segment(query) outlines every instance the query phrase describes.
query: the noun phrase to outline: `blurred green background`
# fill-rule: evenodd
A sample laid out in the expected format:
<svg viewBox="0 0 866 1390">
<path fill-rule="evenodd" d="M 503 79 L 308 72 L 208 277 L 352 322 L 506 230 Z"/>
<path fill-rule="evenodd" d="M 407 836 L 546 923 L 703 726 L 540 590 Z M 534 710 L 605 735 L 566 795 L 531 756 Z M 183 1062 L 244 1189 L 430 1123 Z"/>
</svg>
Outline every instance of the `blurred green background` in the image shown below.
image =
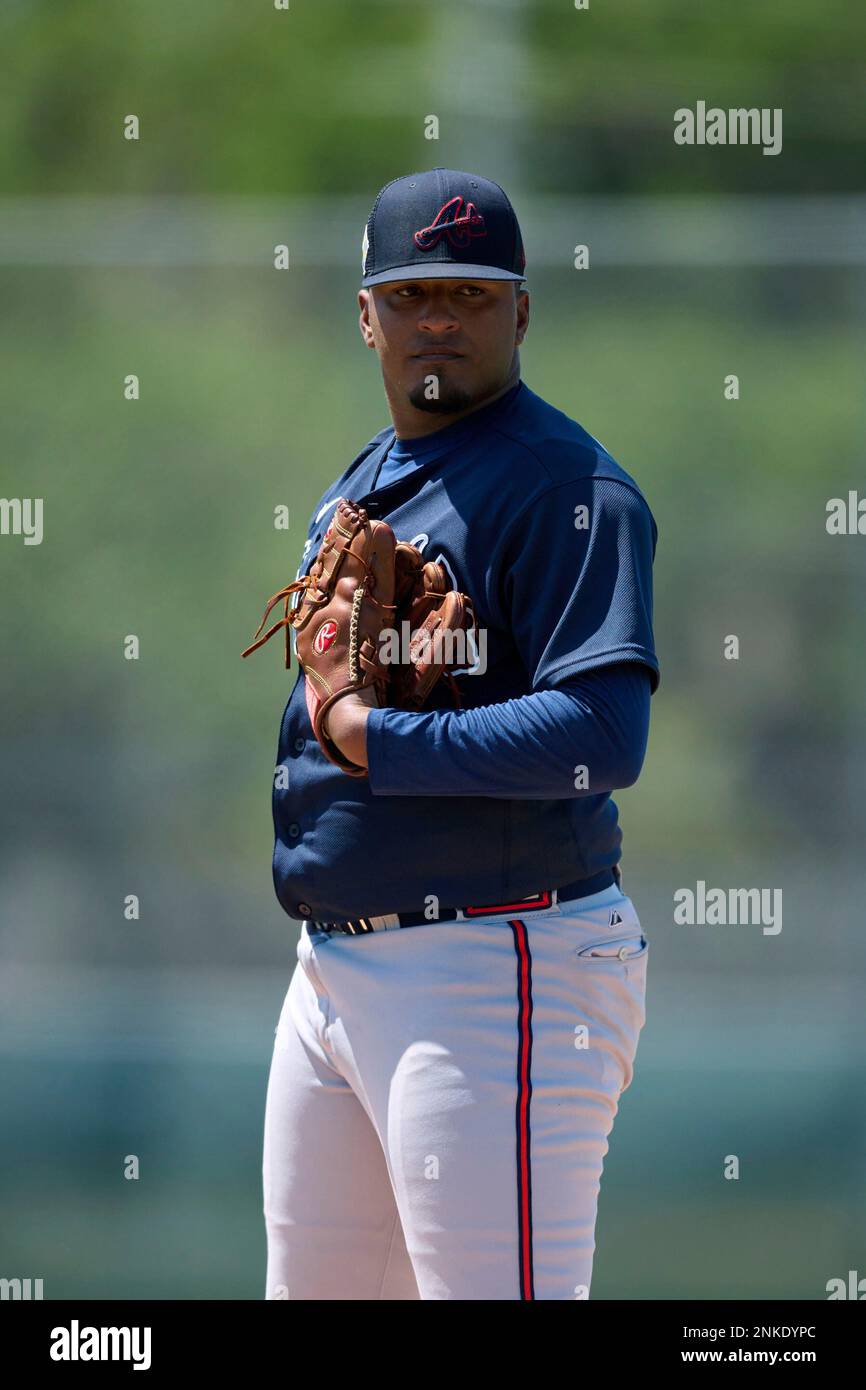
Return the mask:
<svg viewBox="0 0 866 1390">
<path fill-rule="evenodd" d="M 611 1140 L 600 1204 L 593 1298 L 824 1298 L 827 1279 L 866 1269 L 864 1038 L 864 537 L 826 534 L 826 501 L 864 485 L 863 347 L 866 319 L 863 79 L 866 19 L 841 0 L 713 6 L 632 1 L 577 12 L 566 3 L 292 2 L 282 14 L 267 0 L 148 0 L 136 5 L 16 0 L 0 12 L 6 74 L 0 93 L 0 283 L 3 377 L 0 495 L 44 497 L 44 543 L 0 535 L 3 630 L 0 915 L 0 1277 L 44 1278 L 45 1297 L 262 1298 L 261 1133 L 270 1049 L 298 935 L 272 895 L 270 787 L 287 677 L 273 648 L 255 663 L 240 662 L 266 597 L 294 575 L 313 503 L 387 418 L 376 359 L 361 347 L 356 308 L 362 226 L 377 190 L 395 175 L 439 164 L 476 170 L 505 184 L 523 225 L 533 317 L 521 362 L 527 384 L 598 436 L 644 489 L 660 528 L 655 574 L 656 637 L 662 672 L 643 777 L 621 795 L 624 881 L 651 941 L 647 1025 Z M 676 147 L 672 112 L 697 103 L 784 108 L 784 150 Z M 712 886 L 782 888 L 784 928 L 675 926 L 673 892 L 700 879 Z M 123 660 L 125 634 L 140 635 L 141 660 Z M 292 269 L 273 270 L 273 246 L 286 242 Z M 126 894 L 141 895 L 141 921 L 123 918 Z M 590 245 L 590 270 L 571 268 L 576 244 Z M 123 1179 L 124 1155 L 140 1156 L 141 1180 Z M 141 400 L 123 399 L 126 374 L 140 376 Z M 723 1179 L 726 1155 L 740 1156 L 740 1180 Z M 729 633 L 740 636 L 740 661 L 722 658 Z M 128 113 L 142 122 L 137 143 L 122 138 Z M 291 507 L 290 531 L 273 528 L 277 505 Z M 722 395 L 728 373 L 740 376 L 740 400 Z M 438 142 L 423 138 L 430 113 L 441 121 Z"/>
</svg>

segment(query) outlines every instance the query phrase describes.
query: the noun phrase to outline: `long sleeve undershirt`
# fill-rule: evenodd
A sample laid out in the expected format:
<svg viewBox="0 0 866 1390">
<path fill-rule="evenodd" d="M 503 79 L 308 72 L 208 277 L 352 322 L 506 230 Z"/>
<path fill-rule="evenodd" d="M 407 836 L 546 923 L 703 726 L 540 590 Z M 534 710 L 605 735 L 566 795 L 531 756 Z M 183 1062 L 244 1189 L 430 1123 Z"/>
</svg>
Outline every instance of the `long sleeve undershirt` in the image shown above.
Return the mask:
<svg viewBox="0 0 866 1390">
<path fill-rule="evenodd" d="M 625 661 L 574 675 L 556 686 L 492 705 L 462 710 L 415 713 L 389 708 L 373 710 L 366 723 L 370 788 L 376 796 L 476 796 L 512 799 L 556 799 L 605 793 L 634 784 L 640 772 L 648 741 L 651 685 L 649 668 L 640 663 Z"/>
</svg>

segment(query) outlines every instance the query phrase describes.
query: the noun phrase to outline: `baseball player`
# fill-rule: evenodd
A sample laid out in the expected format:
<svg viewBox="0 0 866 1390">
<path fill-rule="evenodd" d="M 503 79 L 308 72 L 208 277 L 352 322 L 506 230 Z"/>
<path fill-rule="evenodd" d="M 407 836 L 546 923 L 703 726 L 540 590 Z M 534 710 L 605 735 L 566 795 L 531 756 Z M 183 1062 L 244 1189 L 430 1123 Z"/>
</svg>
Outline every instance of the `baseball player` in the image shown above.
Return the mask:
<svg viewBox="0 0 866 1390">
<path fill-rule="evenodd" d="M 621 1093 L 630 1085 L 644 1013 L 648 943 L 620 873 L 621 833 L 612 792 L 637 781 L 646 749 L 651 695 L 660 683 L 652 629 L 652 570 L 658 529 L 639 487 L 595 438 L 521 381 L 519 351 L 530 320 L 522 236 L 504 190 L 479 175 L 437 168 L 393 180 L 377 196 L 364 233 L 359 331 L 378 358 L 392 423 L 370 440 L 314 508 L 298 579 L 278 596 L 302 591 L 304 605 L 274 627 L 292 627 L 300 669 L 281 722 L 274 795 L 274 887 L 287 916 L 301 923 L 295 968 L 277 1027 L 266 1101 L 263 1172 L 268 1254 L 265 1297 L 310 1300 L 569 1300 L 589 1297 L 601 1171 Z M 433 631 L 449 589 L 464 647 L 447 658 L 448 674 L 406 707 L 390 697 L 380 637 L 396 632 L 395 537 Z M 394 657 L 417 676 L 417 628 L 407 622 L 415 647 Z"/>
</svg>

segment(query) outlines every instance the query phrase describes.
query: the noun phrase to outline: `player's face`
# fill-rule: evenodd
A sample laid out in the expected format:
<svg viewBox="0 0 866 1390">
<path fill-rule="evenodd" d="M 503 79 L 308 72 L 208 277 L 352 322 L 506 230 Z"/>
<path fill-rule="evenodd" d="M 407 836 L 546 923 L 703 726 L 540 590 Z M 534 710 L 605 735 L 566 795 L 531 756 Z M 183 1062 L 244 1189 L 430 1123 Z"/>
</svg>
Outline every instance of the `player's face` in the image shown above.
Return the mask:
<svg viewBox="0 0 866 1390">
<path fill-rule="evenodd" d="M 517 350 L 524 336 L 528 320 L 528 295 L 523 291 L 516 295 L 513 281 L 434 279 L 389 282 L 360 292 L 361 330 L 367 344 L 377 351 L 389 399 L 408 402 L 418 410 L 439 414 L 462 412 L 500 390 L 519 374 Z"/>
</svg>

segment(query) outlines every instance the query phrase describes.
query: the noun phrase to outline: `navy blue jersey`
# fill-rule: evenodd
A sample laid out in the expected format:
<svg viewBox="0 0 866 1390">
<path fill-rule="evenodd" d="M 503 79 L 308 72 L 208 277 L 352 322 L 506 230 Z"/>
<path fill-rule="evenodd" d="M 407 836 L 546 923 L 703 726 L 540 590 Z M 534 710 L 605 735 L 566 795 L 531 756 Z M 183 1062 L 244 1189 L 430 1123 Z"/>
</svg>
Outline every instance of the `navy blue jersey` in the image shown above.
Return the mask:
<svg viewBox="0 0 866 1390">
<path fill-rule="evenodd" d="M 347 497 L 447 567 L 456 588 L 472 597 L 480 638 L 456 679 L 466 711 L 505 702 L 502 713 L 523 711 L 520 697 L 571 686 L 582 674 L 626 663 L 653 693 L 660 682 L 652 628 L 652 569 L 657 537 L 656 523 L 637 484 L 591 435 L 520 382 L 499 400 L 422 439 L 397 441 L 392 427 L 378 433 L 321 499 L 311 520 L 300 573 L 310 567 L 339 497 Z M 491 786 L 480 796 L 478 766 L 489 721 L 456 715 L 446 682 L 440 682 L 423 714 L 373 710 L 368 725 L 369 779 L 349 778 L 324 758 L 310 727 L 301 672 L 283 714 L 277 760 L 287 771 L 288 787 L 274 786 L 274 881 L 278 899 L 290 917 L 337 921 L 421 909 L 431 894 L 446 906 L 503 901 L 593 875 L 619 861 L 621 837 L 617 809 L 608 791 L 583 790 L 562 776 L 563 759 L 551 759 L 549 795 L 538 784 L 524 797 L 491 769 Z M 437 756 L 453 729 L 461 729 L 453 757 Z M 399 756 L 402 748 L 433 749 L 414 759 Z"/>
</svg>

